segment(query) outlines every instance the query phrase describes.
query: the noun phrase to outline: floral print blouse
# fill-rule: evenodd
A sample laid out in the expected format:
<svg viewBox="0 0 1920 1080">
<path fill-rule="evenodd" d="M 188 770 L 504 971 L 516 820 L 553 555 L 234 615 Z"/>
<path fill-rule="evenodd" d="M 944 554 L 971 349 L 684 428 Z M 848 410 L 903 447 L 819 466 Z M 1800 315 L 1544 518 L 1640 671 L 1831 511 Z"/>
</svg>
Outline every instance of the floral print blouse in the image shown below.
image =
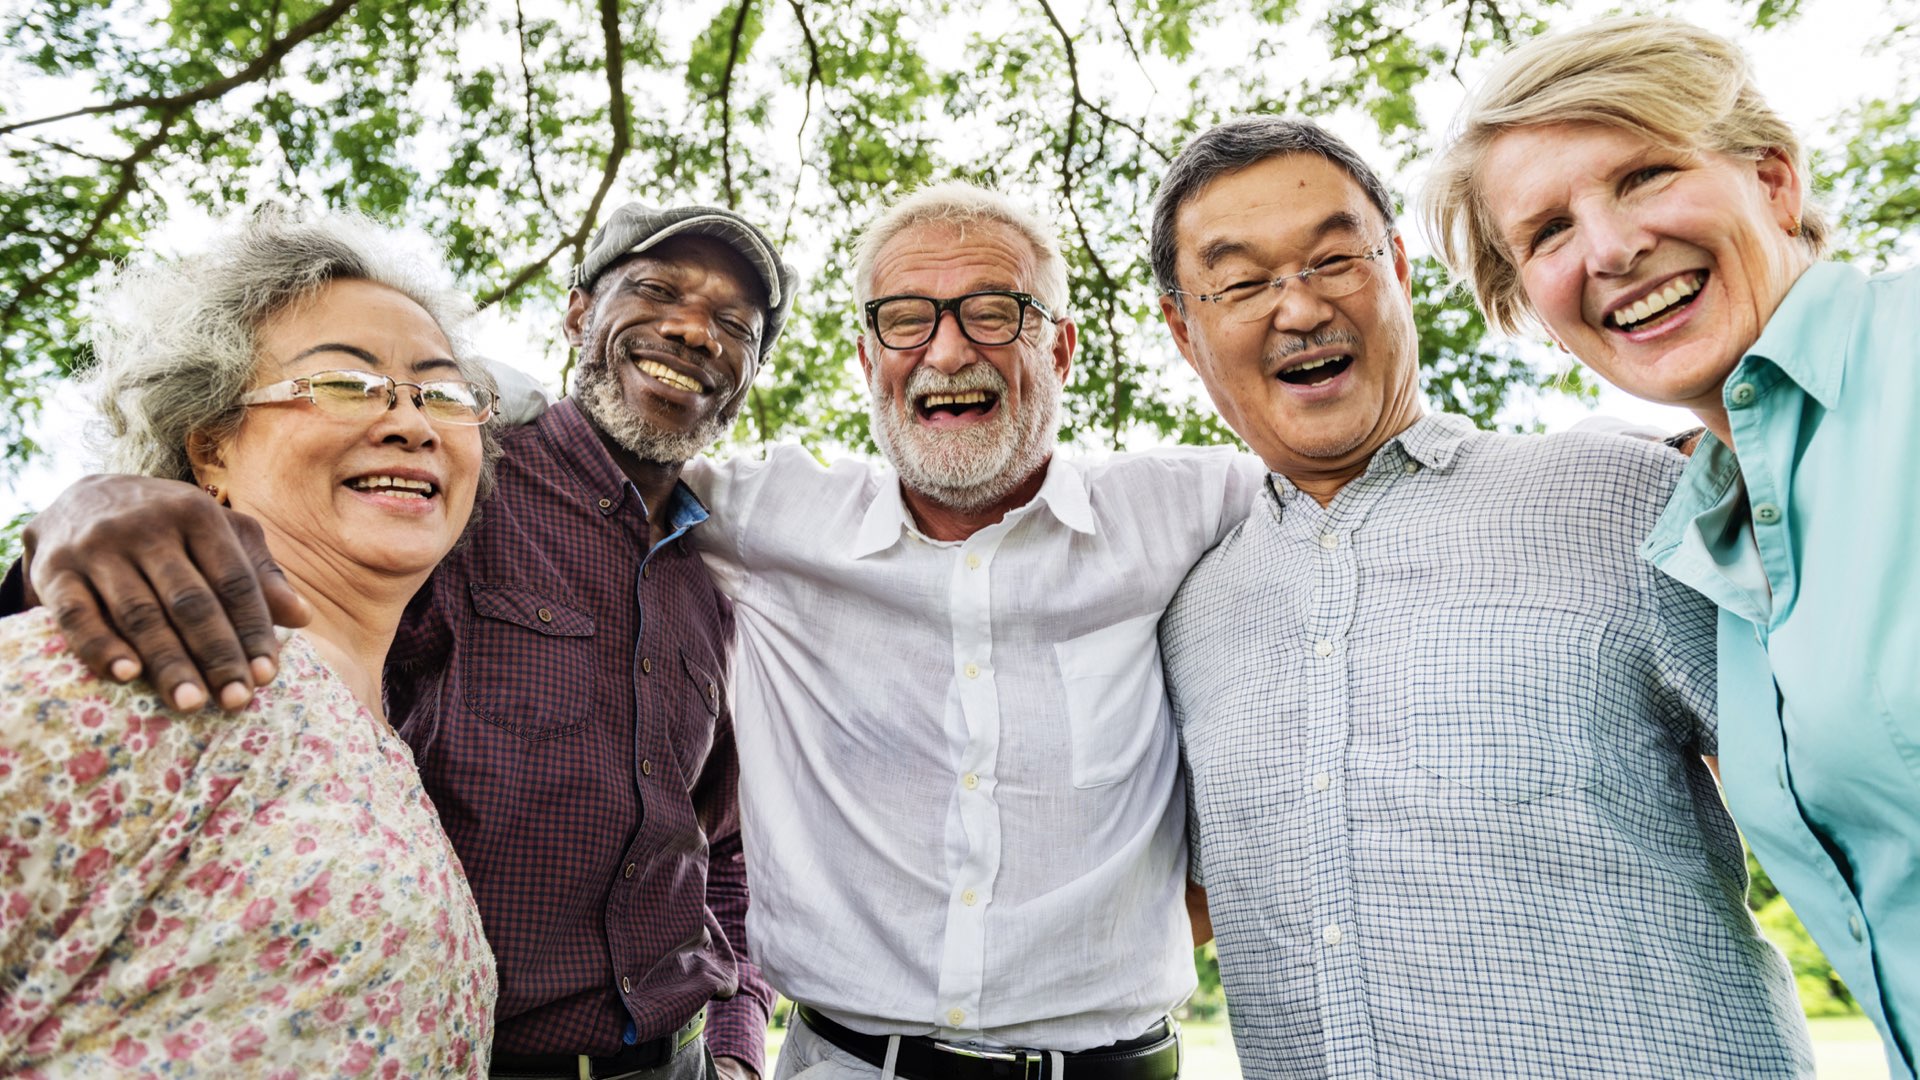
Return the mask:
<svg viewBox="0 0 1920 1080">
<path fill-rule="evenodd" d="M 424 793 L 408 747 L 367 712 L 298 632 L 282 647 L 280 676 L 240 716 L 170 711 L 144 682 L 123 686 L 96 679 L 69 653 L 49 614 L 40 609 L 0 621 L 0 1074 L 27 1077 L 485 1077 L 496 988 L 494 964 L 461 868 Z"/>
</svg>

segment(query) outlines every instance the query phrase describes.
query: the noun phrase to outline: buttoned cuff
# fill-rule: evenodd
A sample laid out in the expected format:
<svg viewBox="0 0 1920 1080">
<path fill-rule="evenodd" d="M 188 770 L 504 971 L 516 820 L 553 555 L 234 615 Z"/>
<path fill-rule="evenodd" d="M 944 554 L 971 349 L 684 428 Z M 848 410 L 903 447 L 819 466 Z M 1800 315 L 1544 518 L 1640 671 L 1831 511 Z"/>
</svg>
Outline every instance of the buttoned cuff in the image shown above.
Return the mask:
<svg viewBox="0 0 1920 1080">
<path fill-rule="evenodd" d="M 716 1057 L 731 1056 L 752 1067 L 756 1073 L 764 1077 L 766 1073 L 766 1034 L 771 1014 L 771 1005 L 744 989 L 731 999 L 710 1002 L 705 1035 L 710 1052 Z"/>
</svg>

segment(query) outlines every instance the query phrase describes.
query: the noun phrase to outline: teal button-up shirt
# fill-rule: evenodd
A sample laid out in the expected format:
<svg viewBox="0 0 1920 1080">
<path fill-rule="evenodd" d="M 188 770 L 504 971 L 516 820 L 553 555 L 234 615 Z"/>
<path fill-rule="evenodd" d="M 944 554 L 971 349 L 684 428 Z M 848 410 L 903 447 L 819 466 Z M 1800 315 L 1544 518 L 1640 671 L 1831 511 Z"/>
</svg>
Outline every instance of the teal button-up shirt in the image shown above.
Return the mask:
<svg viewBox="0 0 1920 1080">
<path fill-rule="evenodd" d="M 1886 1040 L 1893 1080 L 1912 1080 L 1920 1044 L 1920 479 L 1920 271 L 1872 277 L 1845 265 L 1819 263 L 1801 277 L 1725 384 L 1723 395 L 1738 456 L 1711 435 L 1705 438 L 1641 553 L 1666 572 L 1719 604 L 1720 764 L 1730 806 L 1757 855 Z"/>
</svg>

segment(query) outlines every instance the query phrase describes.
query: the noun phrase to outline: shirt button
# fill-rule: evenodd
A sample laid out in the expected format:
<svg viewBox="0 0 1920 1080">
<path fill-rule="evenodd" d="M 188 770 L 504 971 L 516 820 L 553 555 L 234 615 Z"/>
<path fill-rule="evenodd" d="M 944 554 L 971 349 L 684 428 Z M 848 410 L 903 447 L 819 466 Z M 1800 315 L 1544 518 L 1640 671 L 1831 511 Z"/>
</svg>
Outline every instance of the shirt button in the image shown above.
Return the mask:
<svg viewBox="0 0 1920 1080">
<path fill-rule="evenodd" d="M 1328 925 L 1323 930 L 1322 936 L 1325 943 L 1330 946 L 1335 946 L 1341 943 L 1344 937 L 1343 933 L 1338 925 Z"/>
<path fill-rule="evenodd" d="M 631 879 L 636 871 L 636 863 L 629 862 L 623 869 L 623 878 Z"/>
<path fill-rule="evenodd" d="M 547 608 L 541 607 L 537 612 L 538 619 L 544 623 L 551 623 L 553 619 L 552 612 Z"/>
<path fill-rule="evenodd" d="M 977 678 L 980 670 L 977 664 L 969 663 L 964 667 L 964 673 L 966 678 L 971 679 Z"/>
<path fill-rule="evenodd" d="M 650 562 L 643 565 L 642 572 L 643 580 L 650 579 L 651 566 Z"/>
<path fill-rule="evenodd" d="M 962 779 L 963 786 L 968 790 L 976 790 L 979 784 L 979 779 L 976 773 L 970 772 L 964 775 Z"/>
<path fill-rule="evenodd" d="M 966 557 L 965 563 L 969 569 L 978 569 L 983 562 L 977 554 L 969 553 Z"/>
<path fill-rule="evenodd" d="M 978 896 L 975 890 L 971 889 L 963 890 L 962 897 L 963 904 L 970 907 L 976 905 L 978 900 Z"/>
<path fill-rule="evenodd" d="M 629 978 L 622 976 L 621 983 L 623 993 L 631 994 L 631 984 Z"/>
<path fill-rule="evenodd" d="M 710 682 L 707 687 L 707 692 L 710 699 L 717 703 L 718 697 L 717 685 Z"/>
<path fill-rule="evenodd" d="M 1771 503 L 1762 503 L 1754 507 L 1753 515 L 1756 522 L 1763 525 L 1771 525 L 1779 522 L 1782 516 L 1780 508 L 1776 505 Z"/>
<path fill-rule="evenodd" d="M 1314 648 L 1316 655 L 1323 658 L 1330 657 L 1334 651 L 1334 644 L 1329 640 L 1323 640 L 1316 642 Z"/>
<path fill-rule="evenodd" d="M 598 500 L 598 506 L 602 509 L 609 509 L 613 505 L 611 500 L 607 498 L 602 498 Z"/>
<path fill-rule="evenodd" d="M 641 665 L 641 669 L 643 673 L 650 674 L 652 670 L 652 663 L 650 658 L 642 658 Z"/>
<path fill-rule="evenodd" d="M 950 1026 L 957 1027 L 964 1022 L 966 1015 L 962 1009 L 954 1008 L 947 1013 L 947 1019 Z"/>
<path fill-rule="evenodd" d="M 652 771 L 651 763 L 649 759 L 643 759 L 641 766 L 642 775 L 650 776 Z"/>
<path fill-rule="evenodd" d="M 1741 382 L 1732 387 L 1729 396 L 1730 404 L 1735 407 L 1744 407 L 1753 403 L 1757 396 L 1757 391 L 1753 384 L 1745 382 Z"/>
<path fill-rule="evenodd" d="M 1849 931 L 1851 935 L 1856 942 L 1864 941 L 1864 927 L 1861 920 L 1857 914 L 1850 916 L 1848 922 Z"/>
<path fill-rule="evenodd" d="M 1316 773 L 1312 779 L 1313 788 L 1317 791 L 1324 792 L 1330 788 L 1330 775 L 1326 772 L 1322 771 Z"/>
<path fill-rule="evenodd" d="M 1403 466 L 1403 472 L 1407 475 L 1415 475 L 1419 470 L 1420 466 L 1418 462 L 1409 460 Z"/>
<path fill-rule="evenodd" d="M 1336 534 L 1330 532 L 1321 534 L 1318 539 L 1319 546 L 1326 550 L 1330 551 L 1337 548 L 1339 540 Z"/>
</svg>

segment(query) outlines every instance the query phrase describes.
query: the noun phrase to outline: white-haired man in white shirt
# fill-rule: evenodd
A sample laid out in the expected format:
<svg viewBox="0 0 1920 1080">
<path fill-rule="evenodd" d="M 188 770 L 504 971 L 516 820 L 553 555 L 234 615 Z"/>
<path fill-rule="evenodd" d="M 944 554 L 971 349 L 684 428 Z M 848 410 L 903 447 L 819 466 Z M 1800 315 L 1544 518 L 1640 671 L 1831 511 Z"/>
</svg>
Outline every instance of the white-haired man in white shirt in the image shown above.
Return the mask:
<svg viewBox="0 0 1920 1080">
<path fill-rule="evenodd" d="M 1258 463 L 1223 450 L 1184 450 L 1073 463 L 1054 454 L 1058 405 L 1076 345 L 1063 259 L 1050 231 L 1000 194 L 953 183 L 919 191 L 888 210 L 861 237 L 855 278 L 863 325 L 858 351 L 871 388 L 872 432 L 892 467 L 852 459 L 824 468 L 799 447 L 778 448 L 766 461 L 696 462 L 685 476 L 714 513 L 699 542 L 735 607 L 741 643 L 735 705 L 743 770 L 741 796 L 752 893 L 748 937 L 768 980 L 801 1006 L 780 1061 L 781 1078 L 1006 1076 L 1009 1061 L 1031 1062 L 1021 1075 L 1166 1079 L 1178 1074 L 1178 1050 L 1163 1018 L 1194 989 L 1185 892 L 1184 795 L 1155 634 L 1159 618 L 1190 565 L 1244 514 L 1264 474 Z"/>
</svg>

